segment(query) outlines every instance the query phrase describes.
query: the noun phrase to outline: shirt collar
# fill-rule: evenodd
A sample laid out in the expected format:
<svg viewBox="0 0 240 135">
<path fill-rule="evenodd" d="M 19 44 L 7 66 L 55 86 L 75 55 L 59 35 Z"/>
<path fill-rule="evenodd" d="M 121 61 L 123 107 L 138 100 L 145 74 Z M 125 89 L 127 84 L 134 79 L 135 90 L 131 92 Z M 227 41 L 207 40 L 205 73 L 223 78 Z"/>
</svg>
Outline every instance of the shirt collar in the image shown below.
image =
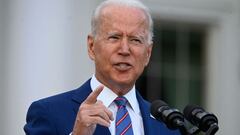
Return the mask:
<svg viewBox="0 0 240 135">
<path fill-rule="evenodd" d="M 107 87 L 105 85 L 103 90 L 100 94 L 97 99 L 102 101 L 105 106 L 107 107 L 111 106 L 110 105 L 118 95 L 116 95 L 113 91 L 108 88 L 109 87 Z M 126 97 L 128 101 L 130 105 L 130 106 L 133 110 L 134 112 L 139 113 L 140 113 L 139 105 L 136 97 L 136 93 L 135 84 L 132 89 L 126 94 L 124 95 L 125 99 Z M 96 79 L 95 75 L 93 75 L 91 80 L 90 83 L 91 89 L 94 90 L 100 85 L 103 85 Z"/>
</svg>

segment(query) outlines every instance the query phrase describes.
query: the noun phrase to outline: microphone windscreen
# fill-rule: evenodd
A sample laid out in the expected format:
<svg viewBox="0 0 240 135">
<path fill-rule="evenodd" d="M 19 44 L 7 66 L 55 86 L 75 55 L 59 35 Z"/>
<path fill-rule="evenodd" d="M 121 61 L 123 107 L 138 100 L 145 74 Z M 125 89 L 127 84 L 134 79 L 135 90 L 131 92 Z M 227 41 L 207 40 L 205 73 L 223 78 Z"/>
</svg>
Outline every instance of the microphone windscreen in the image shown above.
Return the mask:
<svg viewBox="0 0 240 135">
<path fill-rule="evenodd" d="M 158 119 L 160 116 L 159 115 L 159 111 L 158 113 L 159 108 L 163 106 L 167 106 L 167 105 L 164 101 L 160 100 L 156 100 L 152 102 L 151 107 L 151 113 L 154 117 Z"/>
<path fill-rule="evenodd" d="M 203 108 L 197 105 L 187 105 L 184 109 L 183 113 L 184 111 L 184 117 L 189 120 L 190 120 L 194 117 L 193 116 L 192 112 L 196 109 L 205 110 Z"/>
<path fill-rule="evenodd" d="M 202 107 L 195 105 L 187 105 L 184 110 L 184 115 L 186 119 L 194 125 L 195 125 L 201 130 L 205 132 L 206 132 L 211 128 L 213 128 L 215 133 L 218 129 L 218 121 L 217 117 L 213 114 L 205 111 Z"/>
</svg>

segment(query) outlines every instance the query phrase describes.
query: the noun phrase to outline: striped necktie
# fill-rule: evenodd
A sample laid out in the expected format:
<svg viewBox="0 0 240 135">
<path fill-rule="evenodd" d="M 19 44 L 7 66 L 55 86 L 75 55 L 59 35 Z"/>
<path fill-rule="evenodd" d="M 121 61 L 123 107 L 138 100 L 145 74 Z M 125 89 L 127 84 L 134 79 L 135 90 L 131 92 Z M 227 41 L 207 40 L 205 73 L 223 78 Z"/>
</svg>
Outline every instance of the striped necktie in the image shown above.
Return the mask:
<svg viewBox="0 0 240 135">
<path fill-rule="evenodd" d="M 131 120 L 128 112 L 126 108 L 126 105 L 128 101 L 127 100 L 125 97 L 121 96 L 122 97 L 117 97 L 114 101 L 116 104 L 118 108 L 117 114 L 116 117 L 116 124 L 115 122 L 116 126 L 115 126 L 116 128 L 116 135 L 133 135 L 133 132 Z"/>
</svg>

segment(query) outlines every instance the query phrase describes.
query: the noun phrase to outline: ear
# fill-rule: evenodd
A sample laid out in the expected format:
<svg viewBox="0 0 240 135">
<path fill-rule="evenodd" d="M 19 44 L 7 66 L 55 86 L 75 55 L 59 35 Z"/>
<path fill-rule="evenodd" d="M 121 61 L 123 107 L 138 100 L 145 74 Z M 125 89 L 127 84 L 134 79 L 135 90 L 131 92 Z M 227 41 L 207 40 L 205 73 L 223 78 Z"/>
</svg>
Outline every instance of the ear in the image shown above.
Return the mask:
<svg viewBox="0 0 240 135">
<path fill-rule="evenodd" d="M 90 59 L 95 60 L 95 56 L 94 47 L 94 37 L 92 35 L 88 35 L 87 41 L 88 47 L 88 54 L 90 58 Z"/>
<path fill-rule="evenodd" d="M 147 53 L 145 66 L 147 66 L 150 60 L 151 55 L 152 51 L 152 46 L 154 45 L 151 44 L 147 46 Z"/>
</svg>

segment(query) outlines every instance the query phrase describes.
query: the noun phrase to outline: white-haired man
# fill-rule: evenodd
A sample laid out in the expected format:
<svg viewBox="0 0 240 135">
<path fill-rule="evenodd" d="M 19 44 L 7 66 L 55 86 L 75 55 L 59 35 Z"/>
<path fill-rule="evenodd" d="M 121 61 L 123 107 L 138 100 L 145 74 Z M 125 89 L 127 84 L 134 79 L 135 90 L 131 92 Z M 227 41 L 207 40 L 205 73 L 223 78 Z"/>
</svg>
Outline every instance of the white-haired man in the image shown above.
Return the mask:
<svg viewBox="0 0 240 135">
<path fill-rule="evenodd" d="M 152 19 L 146 7 L 140 2 L 136 0 L 107 0 L 100 4 L 96 9 L 92 17 L 92 32 L 88 36 L 88 51 L 89 57 L 95 62 L 95 74 L 85 83 L 78 89 L 34 102 L 29 109 L 27 117 L 27 123 L 24 128 L 26 134 L 31 135 L 66 135 L 70 134 L 77 135 L 116 135 L 176 135 L 180 132 L 170 130 L 162 123 L 156 120 L 150 116 L 150 111 L 149 103 L 142 98 L 135 88 L 135 83 L 147 65 L 151 56 L 152 46 Z"/>
</svg>

